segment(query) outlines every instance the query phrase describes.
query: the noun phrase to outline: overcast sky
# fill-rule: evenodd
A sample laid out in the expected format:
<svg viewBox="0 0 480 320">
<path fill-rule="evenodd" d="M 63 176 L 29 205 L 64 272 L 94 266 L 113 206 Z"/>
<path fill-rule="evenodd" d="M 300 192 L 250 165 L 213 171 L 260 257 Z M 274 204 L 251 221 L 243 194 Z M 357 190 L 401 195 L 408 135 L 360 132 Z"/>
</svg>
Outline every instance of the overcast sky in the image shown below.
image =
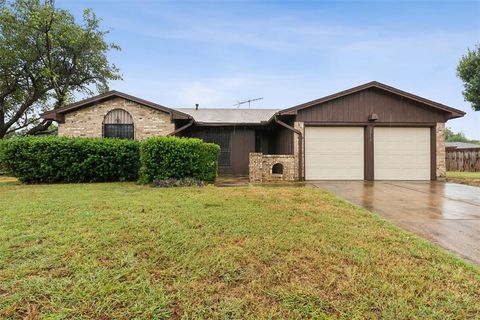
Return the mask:
<svg viewBox="0 0 480 320">
<path fill-rule="evenodd" d="M 351 1 L 266 2 L 238 1 L 209 2 L 191 1 L 99 1 L 59 0 L 57 4 L 80 17 L 83 8 L 92 8 L 103 21 L 102 26 L 111 31 L 107 39 L 122 46 L 122 51 L 110 54 L 110 58 L 121 70 L 124 80 L 111 82 L 111 88 L 168 106 L 177 107 L 193 107 L 196 102 L 202 107 L 232 107 L 238 101 L 252 98 L 265 97 L 251 106 L 259 108 L 284 108 L 311 100 L 370 81 L 375 80 L 468 112 L 464 118 L 450 121 L 447 126 L 472 138 L 480 139 L 480 112 L 475 113 L 461 95 L 462 83 L 456 76 L 456 66 L 461 55 L 480 41 L 480 1 L 375 1 L 369 2 Z"/>
</svg>

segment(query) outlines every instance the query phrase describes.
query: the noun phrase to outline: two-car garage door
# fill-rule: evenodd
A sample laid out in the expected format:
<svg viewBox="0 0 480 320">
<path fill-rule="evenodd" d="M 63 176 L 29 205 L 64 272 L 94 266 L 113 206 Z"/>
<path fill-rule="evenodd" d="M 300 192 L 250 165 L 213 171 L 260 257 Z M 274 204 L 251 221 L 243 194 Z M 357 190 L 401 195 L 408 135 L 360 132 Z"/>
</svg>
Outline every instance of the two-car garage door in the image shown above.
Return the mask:
<svg viewBox="0 0 480 320">
<path fill-rule="evenodd" d="M 364 134 L 364 127 L 305 127 L 305 180 L 363 180 L 365 176 L 364 161 L 373 157 L 365 157 Z M 430 180 L 430 128 L 406 128 L 376 127 L 374 131 L 373 148 L 374 176 L 375 180 Z"/>
</svg>

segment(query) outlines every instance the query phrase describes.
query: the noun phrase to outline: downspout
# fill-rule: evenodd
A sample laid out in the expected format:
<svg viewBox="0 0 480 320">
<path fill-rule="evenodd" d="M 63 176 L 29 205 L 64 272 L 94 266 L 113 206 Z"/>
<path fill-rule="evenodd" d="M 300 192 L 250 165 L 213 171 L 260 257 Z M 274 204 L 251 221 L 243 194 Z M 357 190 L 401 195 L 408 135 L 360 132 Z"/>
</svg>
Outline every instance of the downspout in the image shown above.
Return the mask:
<svg viewBox="0 0 480 320">
<path fill-rule="evenodd" d="M 303 133 L 299 130 L 285 123 L 278 119 L 277 115 L 275 115 L 274 120 L 276 123 L 280 125 L 297 134 L 298 134 L 298 140 L 299 152 L 298 156 L 299 160 L 298 168 L 299 172 L 299 180 L 303 182 L 304 178 L 302 175 L 303 161 Z"/>
<path fill-rule="evenodd" d="M 190 122 L 183 126 L 168 134 L 168 136 L 174 136 L 180 132 L 183 131 L 194 124 L 194 120 L 195 119 L 191 118 Z"/>
</svg>

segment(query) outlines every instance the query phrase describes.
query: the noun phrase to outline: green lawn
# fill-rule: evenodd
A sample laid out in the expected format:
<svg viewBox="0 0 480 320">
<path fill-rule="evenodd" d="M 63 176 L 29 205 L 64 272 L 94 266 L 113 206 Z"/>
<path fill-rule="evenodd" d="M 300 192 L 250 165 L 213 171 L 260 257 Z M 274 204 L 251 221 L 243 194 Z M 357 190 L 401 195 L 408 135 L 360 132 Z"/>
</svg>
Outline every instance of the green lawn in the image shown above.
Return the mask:
<svg viewBox="0 0 480 320">
<path fill-rule="evenodd" d="M 480 186 L 480 172 L 456 172 L 450 171 L 448 172 L 447 173 L 447 181 L 452 182 L 466 184 L 474 186 Z"/>
<path fill-rule="evenodd" d="M 412 235 L 400 230 L 367 211 L 359 209 L 321 190 L 312 188 L 272 187 L 218 188 L 214 187 L 158 189 L 127 183 L 51 185 L 19 185 L 12 179 L 0 178 L 0 257 L 0 318 L 90 319 L 235 318 L 305 318 L 462 319 L 480 318 L 480 269 L 459 259 Z"/>
</svg>

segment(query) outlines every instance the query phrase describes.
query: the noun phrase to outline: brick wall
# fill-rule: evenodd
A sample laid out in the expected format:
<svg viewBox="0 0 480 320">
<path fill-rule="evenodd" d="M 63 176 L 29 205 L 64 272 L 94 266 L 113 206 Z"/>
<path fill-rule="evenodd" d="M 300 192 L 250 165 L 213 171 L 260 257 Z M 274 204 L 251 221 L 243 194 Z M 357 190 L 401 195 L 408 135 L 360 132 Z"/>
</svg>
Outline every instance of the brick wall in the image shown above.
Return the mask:
<svg viewBox="0 0 480 320">
<path fill-rule="evenodd" d="M 298 180 L 296 176 L 295 167 L 296 157 L 293 155 L 265 155 L 261 153 L 250 153 L 249 162 L 249 177 L 251 182 L 285 181 L 294 181 Z M 273 173 L 272 169 L 275 164 L 281 164 L 283 168 L 283 172 L 280 174 Z"/>
<path fill-rule="evenodd" d="M 121 98 L 115 98 L 110 100 L 85 108 L 65 114 L 65 122 L 59 124 L 58 133 L 61 136 L 88 137 L 102 137 L 103 128 L 102 125 L 105 115 L 110 111 L 117 108 L 123 109 L 130 113 L 134 122 L 134 133 L 135 139 L 140 140 L 154 136 L 164 136 L 174 131 L 175 127 L 170 118 L 170 114 Z"/>
</svg>

